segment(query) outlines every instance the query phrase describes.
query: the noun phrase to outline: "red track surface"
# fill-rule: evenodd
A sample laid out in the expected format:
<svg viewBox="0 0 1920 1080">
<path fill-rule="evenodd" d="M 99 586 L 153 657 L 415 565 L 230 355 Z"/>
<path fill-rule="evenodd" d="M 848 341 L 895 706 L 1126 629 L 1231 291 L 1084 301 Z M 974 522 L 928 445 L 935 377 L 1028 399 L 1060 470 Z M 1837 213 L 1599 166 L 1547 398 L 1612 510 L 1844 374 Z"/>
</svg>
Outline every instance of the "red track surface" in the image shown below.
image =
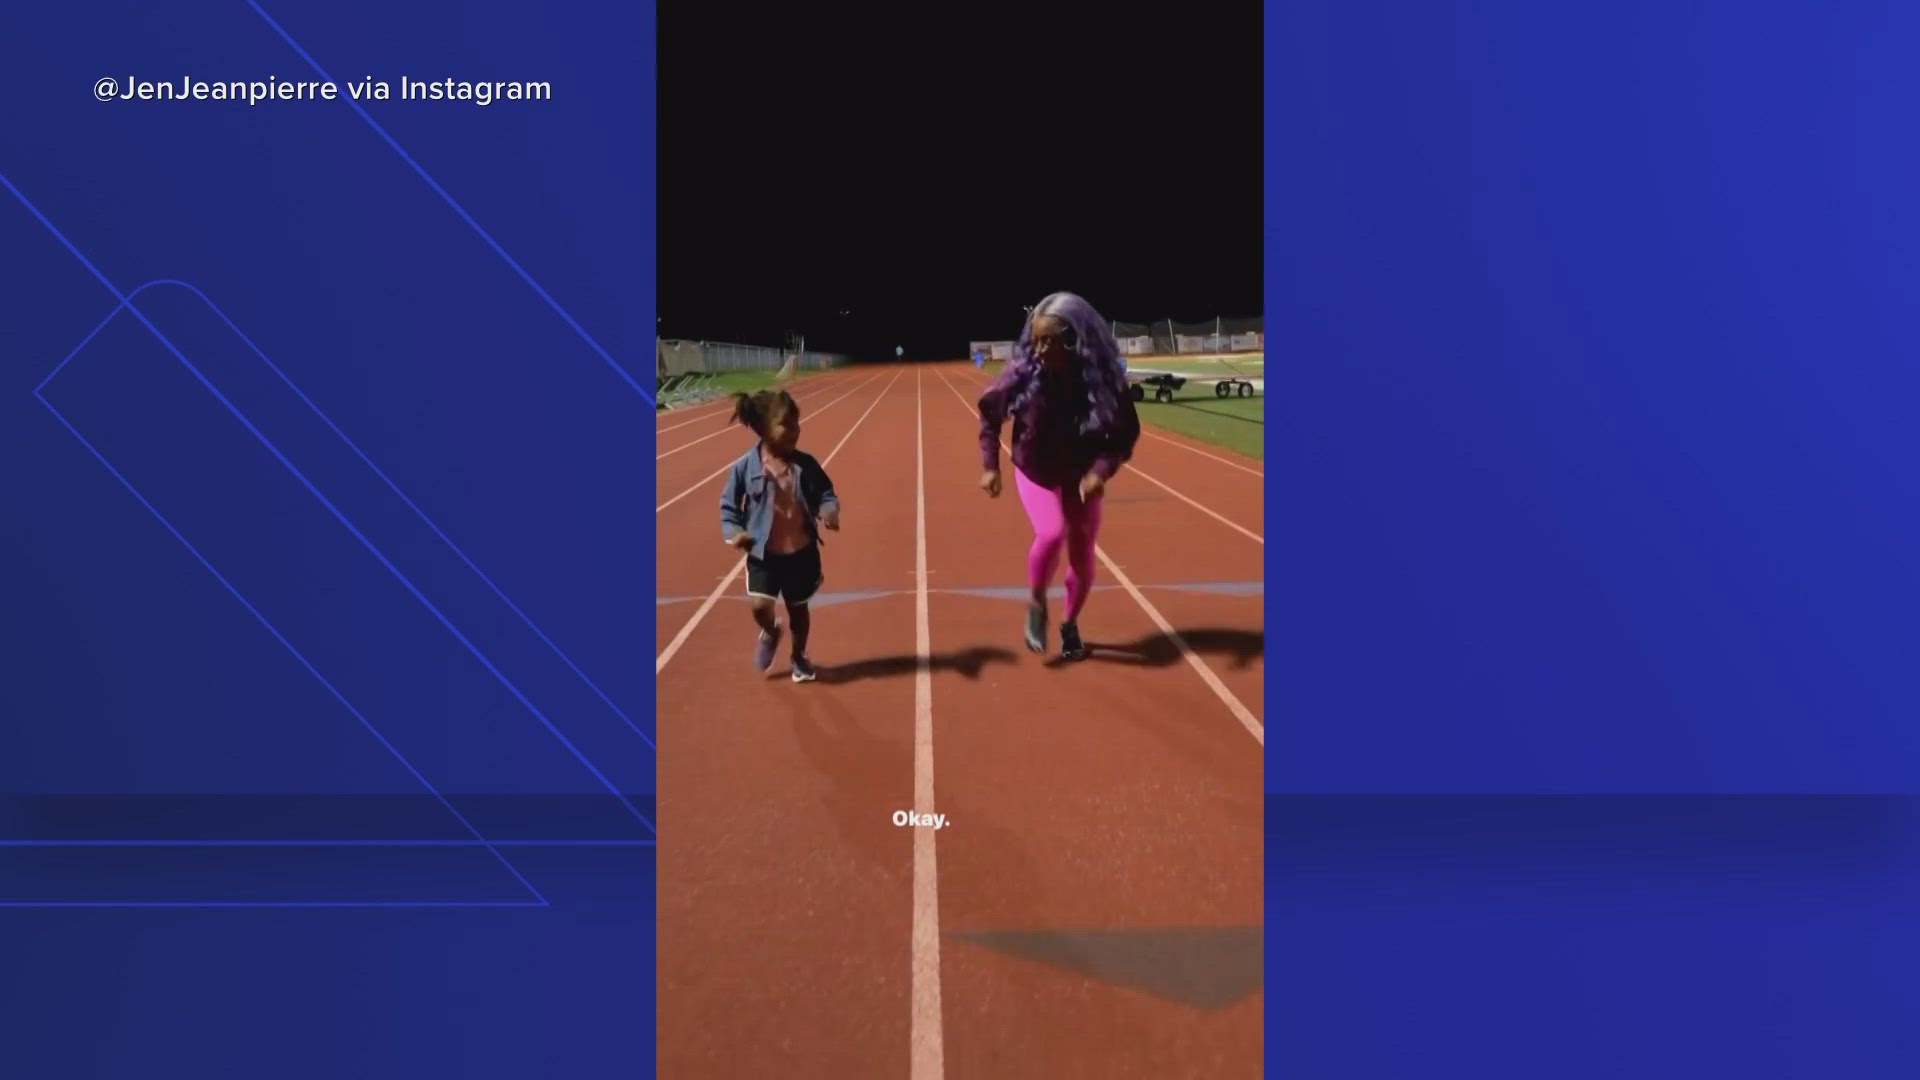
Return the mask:
<svg viewBox="0 0 1920 1080">
<path fill-rule="evenodd" d="M 1020 640 L 1028 527 L 1012 489 L 995 501 L 978 491 L 977 420 L 970 409 L 985 381 L 970 364 L 861 367 L 801 384 L 805 448 L 826 462 L 843 502 L 844 532 L 829 535 L 811 650 L 822 681 L 792 685 L 784 654 L 767 677 L 751 671 L 753 633 L 738 575 L 713 595 L 740 560 L 719 541 L 717 473 L 752 444 L 743 431 L 689 445 L 723 421 L 716 405 L 661 417 L 659 511 L 660 952 L 658 965 L 660 1073 L 663 1077 L 889 1078 L 1252 1077 L 1262 1074 L 1262 1011 L 1261 598 L 1168 586 L 1261 581 L 1261 479 L 1158 438 L 1142 438 L 1133 465 L 1112 482 L 1100 546 L 1134 590 L 1103 563 L 1081 626 L 1095 657 L 1066 667 L 1026 652 Z M 924 498 L 929 649 L 917 650 L 919 498 Z M 946 814 L 948 827 L 921 837 L 892 819 L 902 810 Z M 914 802 L 930 764 L 934 806 Z M 1146 605 L 1180 635 L 1169 640 Z M 1200 447 L 1258 471 L 1259 463 Z"/>
</svg>

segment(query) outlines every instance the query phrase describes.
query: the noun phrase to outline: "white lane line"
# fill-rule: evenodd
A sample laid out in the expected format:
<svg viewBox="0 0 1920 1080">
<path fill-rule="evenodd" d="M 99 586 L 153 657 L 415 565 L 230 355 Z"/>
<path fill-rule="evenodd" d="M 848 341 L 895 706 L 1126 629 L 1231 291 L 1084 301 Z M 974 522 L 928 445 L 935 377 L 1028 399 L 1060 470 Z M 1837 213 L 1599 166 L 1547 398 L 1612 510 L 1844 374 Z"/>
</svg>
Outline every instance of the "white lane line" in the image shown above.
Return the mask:
<svg viewBox="0 0 1920 1080">
<path fill-rule="evenodd" d="M 709 402 L 689 408 L 685 419 L 678 423 L 658 428 L 656 434 L 661 435 L 690 426 L 693 424 L 712 419 L 725 413 L 727 405 L 725 401 Z M 707 411 L 712 406 L 712 412 Z"/>
<path fill-rule="evenodd" d="M 943 1075 L 943 1040 L 940 969 L 937 866 L 934 828 L 914 828 L 911 1003 L 911 1080 L 940 1080 Z M 935 813 L 930 632 L 922 376 L 916 368 L 916 442 L 917 476 L 916 569 L 915 789 L 915 809 L 923 816 Z"/>
<path fill-rule="evenodd" d="M 1190 498 L 1142 470 L 1129 466 L 1128 471 L 1155 484 L 1172 495 L 1263 546 L 1265 542 L 1261 536 L 1243 527 Z"/>
<path fill-rule="evenodd" d="M 699 444 L 707 440 L 727 433 L 731 430 L 730 426 L 724 426 L 708 435 L 697 438 L 687 443 L 670 450 L 657 454 L 656 461 L 660 460 Z"/>
<path fill-rule="evenodd" d="M 690 426 L 696 423 L 712 419 L 725 413 L 729 407 L 728 402 L 723 399 L 688 407 L 684 411 L 685 419 L 678 423 L 658 428 L 656 434 L 661 435 Z M 669 414 L 682 413 L 684 410 L 671 410 Z"/>
<path fill-rule="evenodd" d="M 1264 475 L 1263 471 L 1249 467 L 1243 464 L 1203 451 L 1184 442 L 1163 436 L 1155 432 L 1145 430 L 1141 433 L 1157 440 L 1250 474 L 1263 479 Z"/>
<path fill-rule="evenodd" d="M 1264 747 L 1264 727 L 1225 685 L 1110 557 L 1103 548 L 1096 544 L 1095 550 L 1102 563 L 1156 625 L 1176 646 L 1187 661 L 1253 737 Z M 941 378 L 969 412 L 978 418 L 978 411 L 942 373 Z M 1002 440 L 1003 450 L 1010 455 L 1011 448 Z"/>
<path fill-rule="evenodd" d="M 1129 472 L 1153 483 L 1175 497 L 1250 539 L 1264 546 L 1264 540 L 1262 536 L 1244 527 L 1191 498 L 1129 462 L 1126 467 Z M 965 401 L 964 395 L 942 374 L 943 381 L 947 381 L 950 388 Z"/>
<path fill-rule="evenodd" d="M 691 635 L 699 624 L 745 567 L 744 555 L 726 576 L 721 579 L 714 589 L 656 659 L 656 677 L 660 673 Z M 867 416 L 882 399 L 900 375 L 897 371 L 894 377 L 867 408 L 822 462 L 823 466 L 830 463 Z"/>
<path fill-rule="evenodd" d="M 657 506 L 656 513 L 660 512 L 704 487 L 723 474 L 734 465 L 734 460 L 730 459 L 714 472 L 667 501 Z M 877 374 L 863 383 L 825 405 L 821 406 L 807 415 L 816 416 L 828 410 L 834 405 L 857 392 L 878 378 Z"/>
<path fill-rule="evenodd" d="M 1175 643 L 1191 666 L 1229 709 L 1240 723 L 1257 742 L 1264 746 L 1264 727 L 1202 660 L 1102 548 L 1096 545 L 1096 553 L 1107 568 L 1165 635 Z"/>
</svg>

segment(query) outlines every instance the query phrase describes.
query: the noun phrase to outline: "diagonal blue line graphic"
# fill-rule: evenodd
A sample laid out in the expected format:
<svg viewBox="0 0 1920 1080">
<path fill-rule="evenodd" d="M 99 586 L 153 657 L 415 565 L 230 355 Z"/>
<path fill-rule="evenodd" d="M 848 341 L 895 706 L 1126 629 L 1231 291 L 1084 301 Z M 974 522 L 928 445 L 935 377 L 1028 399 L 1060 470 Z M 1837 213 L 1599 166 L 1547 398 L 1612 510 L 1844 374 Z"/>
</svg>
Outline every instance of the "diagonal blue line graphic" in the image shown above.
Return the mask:
<svg viewBox="0 0 1920 1080">
<path fill-rule="evenodd" d="M 114 311 L 35 387 L 35 398 L 166 528 L 371 735 L 476 839 L 455 844 L 486 848 L 535 899 L 528 901 L 336 901 L 0 902 L 0 907 L 542 907 L 550 903 L 497 849 L 501 844 L 516 846 L 566 845 L 572 841 L 488 841 L 406 758 L 203 554 L 40 392 L 123 308 L 131 313 L 211 393 L 367 548 L 371 551 L 448 630 L 651 832 L 655 826 L 468 640 L 385 557 L 184 355 L 24 194 L 6 175 L 0 172 L 0 182 L 118 301 Z M 646 736 L 471 562 L 298 387 L 199 290 L 182 282 L 152 282 L 177 284 L 195 293 L 427 523 L 562 659 L 651 745 Z M 69 841 L 19 842 L 0 846 L 75 846 Z M 620 846 L 652 846 L 654 841 L 615 842 Z M 603 844 L 607 841 L 582 841 L 586 844 Z"/>
<path fill-rule="evenodd" d="M 369 538 L 330 501 L 321 490 L 148 319 L 128 298 L 114 291 L 120 302 L 117 308 L 131 313 L 297 480 L 387 569 L 429 613 L 515 697 L 634 817 L 653 831 L 653 825 L 626 797 L 505 674 L 372 542 Z M 78 430 L 36 389 L 36 396 L 79 438 Z M 115 474 L 132 491 L 134 487 L 115 470 Z M 107 459 L 90 445 L 86 444 L 105 464 Z M 42 222 L 51 230 L 53 225 L 42 217 Z M 142 496 L 142 503 L 152 508 Z"/>
<path fill-rule="evenodd" d="M 111 462 L 36 390 L 35 396 L 169 532 L 203 565 L 332 696 L 342 704 L 447 811 L 481 842 L 538 901 L 534 906 L 548 906 L 548 902 L 520 872 L 492 845 L 362 713 L 230 582 L 188 541 L 185 536 L 114 467 Z M 68 906 L 64 904 L 6 904 L 1 906 Z M 231 906 L 279 906 L 266 903 L 245 903 Z M 366 906 L 358 903 L 326 906 Z M 487 902 L 477 906 L 499 906 Z M 438 903 L 423 906 L 446 906 Z"/>
<path fill-rule="evenodd" d="M 201 290 L 188 283 L 167 278 L 146 283 L 131 291 L 36 388 L 36 394 L 46 387 L 136 297 L 156 286 L 169 285 L 184 289 L 196 296 L 218 318 L 391 490 L 566 666 L 611 710 L 653 749 L 658 750 L 654 740 L 643 730 L 516 604 L 503 591 L 352 439 Z"/>
<path fill-rule="evenodd" d="M 325 496 L 244 414 L 237 409 L 124 294 L 2 173 L 0 181 L 44 227 L 88 269 L 129 313 L 133 314 L 164 347 L 255 436 L 296 479 L 381 562 L 436 619 L 493 674 L 498 681 L 641 822 L 657 833 L 653 825 L 626 797 L 470 640 L 355 526 Z M 36 389 L 36 396 L 79 438 L 79 433 Z M 82 438 L 82 442 L 106 464 L 106 459 Z M 77 351 L 60 365 L 72 360 Z"/>
<path fill-rule="evenodd" d="M 351 108 L 475 231 L 608 365 L 652 407 L 655 399 L 540 285 L 483 227 L 436 181 L 348 94 L 340 98 Z M 254 0 L 248 0 L 250 6 L 324 81 L 335 82 L 306 51 Z"/>
</svg>

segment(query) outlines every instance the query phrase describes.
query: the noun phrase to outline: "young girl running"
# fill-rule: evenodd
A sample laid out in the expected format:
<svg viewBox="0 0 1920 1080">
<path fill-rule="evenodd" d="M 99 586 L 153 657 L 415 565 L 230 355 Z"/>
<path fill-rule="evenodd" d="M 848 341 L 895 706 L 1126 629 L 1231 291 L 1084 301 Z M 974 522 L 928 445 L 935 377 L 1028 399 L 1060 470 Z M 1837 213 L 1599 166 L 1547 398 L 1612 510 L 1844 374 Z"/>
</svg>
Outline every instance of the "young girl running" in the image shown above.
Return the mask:
<svg viewBox="0 0 1920 1080">
<path fill-rule="evenodd" d="M 800 432 L 800 409 L 784 389 L 736 395 L 732 419 L 754 431 L 761 441 L 734 464 L 722 494 L 720 510 L 723 540 L 747 554 L 747 589 L 753 619 L 761 630 L 754 660 L 756 671 L 767 672 L 777 652 L 782 628 L 775 614 L 775 600 L 784 597 L 792 629 L 792 681 L 812 682 L 817 674 L 806 653 L 810 627 L 809 601 L 823 581 L 820 526 L 834 531 L 840 528 L 839 503 L 830 479 L 818 461 L 797 448 Z"/>
<path fill-rule="evenodd" d="M 1063 546 L 1067 549 L 1066 605 L 1060 630 L 1062 659 L 1079 660 L 1087 653 L 1076 625 L 1093 583 L 1095 551 L 1105 485 L 1130 457 L 1139 434 L 1139 423 L 1117 344 L 1106 321 L 1084 299 L 1069 293 L 1054 293 L 1034 308 L 1005 371 L 980 398 L 980 443 L 985 469 L 980 485 L 993 498 L 1002 492 L 999 434 L 1006 419 L 1013 419 L 1012 449 L 1016 486 L 1035 533 L 1027 562 L 1032 601 L 1026 618 L 1025 643 L 1036 653 L 1047 649 L 1047 594 Z"/>
</svg>

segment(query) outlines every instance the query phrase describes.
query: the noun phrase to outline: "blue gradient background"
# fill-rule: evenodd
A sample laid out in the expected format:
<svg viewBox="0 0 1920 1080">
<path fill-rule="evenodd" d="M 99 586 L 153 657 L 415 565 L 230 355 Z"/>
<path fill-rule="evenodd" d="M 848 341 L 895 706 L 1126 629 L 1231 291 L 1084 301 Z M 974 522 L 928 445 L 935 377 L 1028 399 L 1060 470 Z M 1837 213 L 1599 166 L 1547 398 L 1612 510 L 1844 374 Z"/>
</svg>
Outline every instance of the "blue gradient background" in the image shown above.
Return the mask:
<svg viewBox="0 0 1920 1080">
<path fill-rule="evenodd" d="M 115 297 L 12 193 L 0 188 L 0 438 L 5 440 L 6 679 L 0 681 L 0 840 L 47 839 L 28 795 L 47 793 L 296 795 L 285 822 L 309 838 L 472 835 L 60 422 L 56 408 L 428 781 L 495 837 L 652 839 L 651 614 L 651 416 L 653 269 L 652 8 L 642 5 L 267 3 L 264 10 L 332 76 L 550 80 L 554 102 L 495 104 L 369 102 L 368 112 L 574 320 L 577 331 L 346 102 L 94 102 L 94 80 L 318 78 L 261 13 L 245 2 L 157 6 L 112 1 L 68 10 L 42 4 L 10 11 L 0 93 L 9 104 L 0 150 L 2 174 L 123 294 L 159 278 L 195 287 L 157 286 L 132 301 L 500 672 L 497 678 L 132 316 L 112 318 L 36 400 L 33 388 L 115 310 Z M 653 1067 L 653 851 L 632 846 L 500 848 L 549 906 L 512 908 L 0 908 L 0 1001 L 8 1076 L 365 1077 L 646 1075 Z M 0 902 L 529 902 L 529 890 L 483 849 L 0 849 Z M 228 317 L 559 649 L 549 647 L 214 312 Z M 191 837 L 258 835 L 258 799 L 198 803 Z M 116 840 L 154 824 L 105 801 L 79 834 Z M 346 795 L 407 795 L 405 829 Z M 532 796 L 599 796 L 609 805 L 578 815 Z"/>
<path fill-rule="evenodd" d="M 1269 330 L 1273 346 L 1269 800 L 1269 1075 L 1318 1078 L 1909 1077 L 1919 1074 L 1920 835 L 1920 767 L 1913 462 L 1920 460 L 1914 311 L 1919 15 L 1892 4 L 1271 4 L 1267 10 Z"/>
<path fill-rule="evenodd" d="M 1873 793 L 1920 791 L 1919 564 L 1914 563 L 1919 325 L 1912 300 L 1920 237 L 1911 204 L 1920 162 L 1910 110 L 1920 83 L 1910 56 L 1920 17 L 1893 5 L 1385 4 L 1281 4 L 1270 13 L 1269 310 L 1286 382 L 1272 409 L 1277 595 L 1284 604 L 1272 644 L 1289 675 L 1277 684 L 1271 785 L 1282 792 Z"/>
<path fill-rule="evenodd" d="M 1914 967 L 1920 936 L 1920 799 L 1870 796 L 1411 796 L 1407 797 L 1281 796 L 1269 798 L 1268 1075 L 1362 1080 L 1412 1078 L 1752 1077 L 1773 1080 L 1911 1077 L 1920 1066 L 1920 1040 L 1911 1019 L 1920 1000 Z"/>
<path fill-rule="evenodd" d="M 1274 656 L 1269 809 L 1271 1074 L 1309 1077 L 1914 1076 L 1919 845 L 1913 791 L 1911 305 L 1915 26 L 1895 7 L 1294 4 L 1268 8 L 1270 332 L 1281 344 L 1273 422 Z M 157 10 L 112 4 L 10 13 L 0 168 L 122 291 L 164 277 L 202 288 L 643 727 L 650 725 L 647 622 L 650 411 L 636 393 L 345 104 L 94 103 L 96 77 L 305 77 L 305 65 L 246 3 Z M 514 910 L 0 910 L 0 1000 L 9 1076 L 645 1076 L 652 1062 L 652 865 L 644 850 L 505 849 L 552 906 Z M 0 437 L 8 441 L 0 792 L 417 792 L 415 783 L 33 396 L 33 386 L 110 313 L 113 298 L 10 194 L 0 198 Z M 111 322 L 46 393 L 446 790 L 593 794 L 593 779 L 135 323 Z M 637 380 L 645 381 L 652 298 L 651 10 L 301 3 L 267 9 L 333 74 L 551 78 L 560 102 L 493 108 L 390 102 L 372 113 Z M 189 294 L 153 292 L 151 314 L 624 789 L 652 791 L 646 747 L 257 366 Z M 315 864 L 342 895 L 407 885 L 505 891 L 470 865 L 407 874 L 377 861 Z M 7 852 L 0 887 L 54 879 L 77 894 L 125 885 L 109 867 Z M 245 894 L 282 861 L 166 864 L 212 893 Z M 1771 792 L 1760 796 L 1417 797 L 1396 792 Z"/>
</svg>

